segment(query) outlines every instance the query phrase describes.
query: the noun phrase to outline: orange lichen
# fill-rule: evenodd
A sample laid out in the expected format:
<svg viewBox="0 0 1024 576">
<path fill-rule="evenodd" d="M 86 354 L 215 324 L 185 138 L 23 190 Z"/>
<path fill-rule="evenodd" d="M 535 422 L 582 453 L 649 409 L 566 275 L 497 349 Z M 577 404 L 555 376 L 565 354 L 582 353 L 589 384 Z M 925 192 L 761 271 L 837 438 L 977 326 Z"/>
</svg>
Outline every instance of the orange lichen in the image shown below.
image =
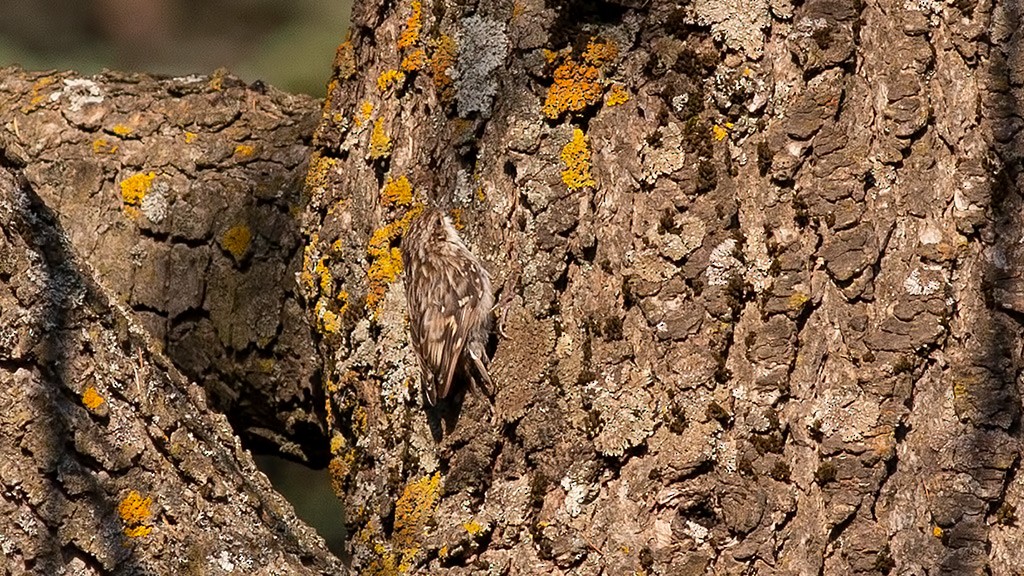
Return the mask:
<svg viewBox="0 0 1024 576">
<path fill-rule="evenodd" d="M 255 152 L 255 147 L 251 145 L 245 144 L 237 144 L 234 150 L 234 155 L 241 158 L 247 158 L 252 156 Z"/>
<path fill-rule="evenodd" d="M 334 69 L 337 71 L 337 76 L 343 79 L 347 79 L 353 76 L 356 71 L 356 64 L 353 46 L 350 39 L 340 44 L 337 48 L 333 64 Z"/>
<path fill-rule="evenodd" d="M 421 69 L 425 64 L 427 59 L 425 49 L 419 48 L 409 53 L 403 60 L 400 66 L 403 71 L 412 72 Z"/>
<path fill-rule="evenodd" d="M 127 496 L 121 501 L 117 508 L 118 514 L 124 524 L 124 534 L 131 538 L 147 536 L 153 529 L 145 524 L 152 519 L 152 498 L 148 497 L 143 498 L 139 492 L 131 490 Z"/>
<path fill-rule="evenodd" d="M 371 134 L 369 151 L 371 159 L 378 159 L 388 157 L 391 153 L 393 144 L 391 139 L 385 131 L 383 123 L 383 118 L 379 118 L 375 121 L 373 130 Z"/>
<path fill-rule="evenodd" d="M 411 14 L 406 21 L 405 29 L 401 33 L 397 42 L 397 47 L 400 49 L 409 47 L 416 43 L 419 39 L 423 24 L 422 17 L 422 6 L 421 2 L 417 0 L 411 1 Z"/>
<path fill-rule="evenodd" d="M 28 113 L 41 106 L 46 100 L 47 96 L 41 93 L 44 88 L 53 84 L 56 80 L 55 78 L 48 76 L 40 79 L 33 83 L 30 101 L 26 106 L 22 107 L 21 111 L 24 113 Z"/>
<path fill-rule="evenodd" d="M 441 481 L 439 472 L 431 476 L 427 476 L 407 484 L 395 505 L 394 516 L 394 533 L 393 540 L 396 545 L 403 548 L 415 548 L 422 537 L 424 528 L 433 515 L 436 504 L 440 495 Z"/>
<path fill-rule="evenodd" d="M 413 220 L 422 210 L 422 206 L 414 206 L 407 211 L 403 217 L 376 230 L 372 235 L 367 248 L 367 252 L 371 259 L 371 263 L 367 273 L 369 283 L 366 305 L 369 310 L 376 314 L 390 284 L 396 281 L 402 270 L 402 262 L 400 250 L 392 246 L 393 242 L 404 235 Z"/>
<path fill-rule="evenodd" d="M 186 144 L 191 144 L 197 139 L 198 135 L 192 132 L 186 131 L 184 134 L 184 140 Z"/>
<path fill-rule="evenodd" d="M 584 60 L 596 66 L 602 66 L 615 59 L 618 55 L 618 50 L 614 43 L 609 41 L 605 42 L 600 41 L 595 38 L 591 38 L 583 55 Z"/>
<path fill-rule="evenodd" d="M 401 85 L 405 80 L 405 74 L 399 70 L 389 69 L 380 74 L 377 79 L 377 85 L 380 92 L 382 93 L 386 92 L 396 84 Z"/>
<path fill-rule="evenodd" d="M 131 127 L 124 124 L 118 123 L 111 128 L 111 132 L 121 137 L 125 137 L 131 134 L 134 131 Z"/>
<path fill-rule="evenodd" d="M 562 179 L 568 188 L 572 190 L 596 185 L 590 173 L 591 163 L 591 154 L 582 130 L 575 128 L 572 140 L 564 146 L 561 152 L 561 159 L 567 168 L 562 172 Z"/>
<path fill-rule="evenodd" d="M 353 118 L 353 122 L 356 127 L 359 127 L 369 120 L 373 111 L 373 104 L 365 99 L 360 105 L 359 109 Z"/>
<path fill-rule="evenodd" d="M 221 239 L 222 246 L 233 256 L 236 261 L 241 260 L 248 249 L 252 238 L 252 234 L 250 228 L 244 224 L 238 224 L 228 229 L 223 235 Z"/>
<path fill-rule="evenodd" d="M 118 145 L 110 143 L 110 142 L 103 138 L 99 138 L 92 142 L 92 150 L 94 154 L 114 154 L 118 149 Z"/>
<path fill-rule="evenodd" d="M 556 119 L 567 111 L 581 111 L 589 105 L 595 104 L 600 100 L 603 90 L 599 80 L 600 72 L 597 67 L 584 63 L 577 63 L 573 58 L 569 58 L 554 71 L 554 82 L 548 91 L 542 111 L 545 116 L 551 119 Z"/>
<path fill-rule="evenodd" d="M 96 411 L 105 401 L 105 400 L 94 386 L 90 385 L 83 390 L 81 397 L 82 404 L 91 411 Z"/>
<path fill-rule="evenodd" d="M 440 99 L 446 103 L 454 97 L 454 86 L 450 71 L 454 68 L 456 53 L 456 43 L 450 36 L 442 34 L 435 44 L 433 54 L 430 60 L 430 68 L 434 84 Z"/>
<path fill-rule="evenodd" d="M 129 206 L 136 206 L 140 205 L 143 199 L 150 189 L 156 176 L 153 171 L 144 173 L 137 173 L 123 180 L 120 185 L 123 203 Z"/>
<path fill-rule="evenodd" d="M 628 101 L 630 97 L 628 92 L 624 85 L 616 83 L 612 85 L 605 100 L 605 104 L 608 106 L 614 106 L 622 104 Z"/>
<path fill-rule="evenodd" d="M 412 204 L 413 198 L 413 190 L 411 184 L 406 176 L 403 175 L 396 179 L 389 176 L 380 194 L 381 203 L 385 206 L 408 206 Z"/>
</svg>

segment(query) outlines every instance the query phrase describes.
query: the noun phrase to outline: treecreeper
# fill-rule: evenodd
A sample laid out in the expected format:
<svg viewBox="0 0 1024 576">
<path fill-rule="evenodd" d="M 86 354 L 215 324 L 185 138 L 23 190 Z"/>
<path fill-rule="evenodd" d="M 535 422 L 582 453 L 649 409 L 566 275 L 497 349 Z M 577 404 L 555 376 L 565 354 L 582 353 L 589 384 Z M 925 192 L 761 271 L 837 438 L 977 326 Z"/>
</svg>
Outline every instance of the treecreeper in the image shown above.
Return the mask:
<svg viewBox="0 0 1024 576">
<path fill-rule="evenodd" d="M 459 369 L 489 393 L 493 388 L 487 368 L 489 361 L 486 346 L 490 331 L 494 299 L 490 277 L 478 257 L 470 251 L 447 216 L 438 208 L 426 207 L 414 221 L 402 239 L 411 342 L 420 363 L 424 390 L 428 403 L 432 406 L 450 393 L 454 376 Z"/>
</svg>

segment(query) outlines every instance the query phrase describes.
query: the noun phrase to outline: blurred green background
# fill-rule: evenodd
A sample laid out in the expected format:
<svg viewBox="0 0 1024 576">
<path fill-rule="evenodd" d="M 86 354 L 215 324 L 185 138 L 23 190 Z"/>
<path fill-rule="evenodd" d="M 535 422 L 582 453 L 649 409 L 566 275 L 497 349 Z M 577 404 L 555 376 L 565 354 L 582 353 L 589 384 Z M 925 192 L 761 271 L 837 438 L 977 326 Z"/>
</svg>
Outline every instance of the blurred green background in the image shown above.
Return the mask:
<svg viewBox="0 0 1024 576">
<path fill-rule="evenodd" d="M 323 96 L 336 46 L 343 40 L 348 26 L 351 0 L 0 0 L 0 66 L 16 63 L 28 69 L 73 69 L 86 75 L 107 69 L 171 75 L 207 74 L 222 66 L 249 82 L 259 79 L 284 90 Z"/>
<path fill-rule="evenodd" d="M 107 69 L 166 75 L 208 74 L 223 66 L 249 83 L 259 79 L 286 91 L 323 97 L 336 46 L 346 37 L 352 0 L 0 0 L 0 66 L 17 64 L 31 70 L 68 69 L 87 75 Z M 326 470 L 313 470 L 274 457 L 260 456 L 255 460 L 276 487 L 293 504 L 298 515 L 316 528 L 336 553 L 341 553 L 345 533 L 342 505 L 332 493 Z"/>
</svg>

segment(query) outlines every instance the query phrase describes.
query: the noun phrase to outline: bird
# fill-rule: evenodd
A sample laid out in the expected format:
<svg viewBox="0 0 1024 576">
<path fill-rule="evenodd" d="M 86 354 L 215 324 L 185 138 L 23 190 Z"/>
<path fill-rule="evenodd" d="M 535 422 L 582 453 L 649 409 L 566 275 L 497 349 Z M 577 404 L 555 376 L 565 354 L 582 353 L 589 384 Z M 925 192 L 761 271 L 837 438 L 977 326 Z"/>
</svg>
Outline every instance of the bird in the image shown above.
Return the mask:
<svg viewBox="0 0 1024 576">
<path fill-rule="evenodd" d="M 411 344 L 420 364 L 425 395 L 430 407 L 449 395 L 456 370 L 461 366 L 464 373 L 472 378 L 474 373 L 486 393 L 493 388 L 487 368 L 489 361 L 486 345 L 491 329 L 494 298 L 490 276 L 480 259 L 470 251 L 445 213 L 436 207 L 426 206 L 413 220 L 401 241 Z"/>
</svg>

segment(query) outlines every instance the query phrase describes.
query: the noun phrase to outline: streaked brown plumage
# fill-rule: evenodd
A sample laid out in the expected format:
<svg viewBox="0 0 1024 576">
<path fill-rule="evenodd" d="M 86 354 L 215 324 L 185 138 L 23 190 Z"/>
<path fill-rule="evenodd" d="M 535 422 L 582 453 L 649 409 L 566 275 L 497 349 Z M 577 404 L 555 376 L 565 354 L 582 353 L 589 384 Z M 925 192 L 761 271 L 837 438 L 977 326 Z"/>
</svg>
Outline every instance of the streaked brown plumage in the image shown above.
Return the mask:
<svg viewBox="0 0 1024 576">
<path fill-rule="evenodd" d="M 486 388 L 491 390 L 491 382 L 487 370 L 488 359 L 485 348 L 491 325 L 491 311 L 494 301 L 489 274 L 476 256 L 470 252 L 447 217 L 439 209 L 428 207 L 414 220 L 402 241 L 402 248 L 410 328 L 411 342 L 420 362 L 427 399 L 431 406 L 448 395 L 455 371 L 460 364 L 468 375 L 472 370 Z"/>
</svg>

